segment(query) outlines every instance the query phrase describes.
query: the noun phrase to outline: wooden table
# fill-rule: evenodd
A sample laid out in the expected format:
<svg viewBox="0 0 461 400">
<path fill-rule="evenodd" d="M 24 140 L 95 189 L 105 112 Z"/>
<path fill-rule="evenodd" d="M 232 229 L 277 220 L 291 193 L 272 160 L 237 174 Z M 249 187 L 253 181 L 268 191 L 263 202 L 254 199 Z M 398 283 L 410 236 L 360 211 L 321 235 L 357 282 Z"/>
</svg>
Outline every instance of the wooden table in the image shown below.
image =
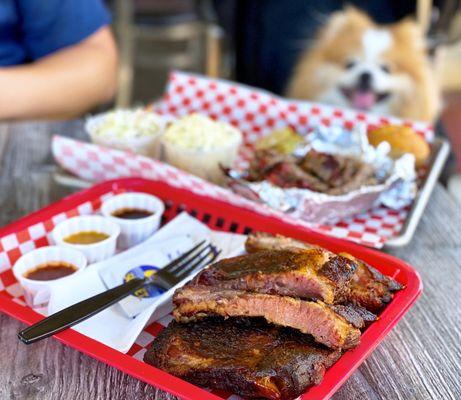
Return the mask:
<svg viewBox="0 0 461 400">
<path fill-rule="evenodd" d="M 461 399 L 461 210 L 441 186 L 437 186 L 411 244 L 392 253 L 414 265 L 420 272 L 425 286 L 423 296 L 371 356 L 335 395 L 333 399 L 404 399 Z M 26 346 L 18 341 L 16 335 L 24 325 L 4 315 L 0 315 L 0 399 L 39 400 L 58 399 L 171 399 L 169 395 L 88 357 L 52 339 L 45 340 L 32 346 Z M 50 153 L 50 138 L 53 133 L 82 137 L 82 122 L 76 121 L 63 123 L 24 123 L 0 125 L 0 225 L 6 224 L 68 194 L 69 190 L 58 186 L 52 179 L 53 163 Z"/>
</svg>

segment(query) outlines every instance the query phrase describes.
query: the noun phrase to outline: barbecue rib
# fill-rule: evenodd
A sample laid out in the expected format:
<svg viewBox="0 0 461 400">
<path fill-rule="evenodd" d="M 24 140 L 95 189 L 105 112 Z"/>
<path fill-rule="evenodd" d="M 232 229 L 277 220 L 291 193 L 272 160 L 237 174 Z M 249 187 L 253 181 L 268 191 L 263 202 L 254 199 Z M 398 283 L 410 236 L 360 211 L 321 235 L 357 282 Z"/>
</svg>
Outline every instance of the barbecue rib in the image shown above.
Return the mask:
<svg viewBox="0 0 461 400">
<path fill-rule="evenodd" d="M 313 342 L 312 338 L 289 329 L 269 325 L 258 319 L 252 319 L 251 323 L 245 320 L 235 320 L 209 319 L 203 321 L 186 324 L 180 324 L 174 321 L 155 339 L 152 346 L 145 354 L 144 361 L 167 372 L 200 386 L 228 391 L 249 398 L 263 398 L 277 400 L 281 399 L 292 400 L 301 394 L 311 385 L 320 383 L 327 368 L 337 361 L 341 354 L 339 350 L 331 350 Z"/>
<path fill-rule="evenodd" d="M 344 300 L 348 294 L 349 283 L 356 269 L 355 262 L 319 248 L 312 248 L 308 249 L 299 249 L 295 252 L 288 250 L 269 250 L 222 260 L 205 269 L 195 278 L 194 283 L 199 285 L 216 286 L 221 288 L 251 291 L 259 293 L 274 294 L 311 299 L 317 299 L 329 304 Z"/>
<path fill-rule="evenodd" d="M 374 313 L 379 313 L 384 307 L 388 303 L 392 300 L 395 292 L 401 290 L 403 286 L 394 280 L 382 274 L 374 268 L 362 261 L 357 259 L 348 253 L 341 253 L 342 256 L 348 258 L 356 263 L 357 267 L 356 271 L 350 283 L 350 290 L 347 296 L 348 301 L 361 306 Z"/>
<path fill-rule="evenodd" d="M 304 333 L 312 335 L 316 341 L 332 348 L 341 348 L 348 349 L 358 345 L 361 333 L 359 329 L 346 319 L 347 313 L 342 316 L 335 312 L 332 308 L 320 301 L 307 301 L 284 296 L 255 293 L 240 290 L 224 289 L 214 286 L 197 285 L 192 282 L 177 290 L 173 297 L 174 309 L 173 314 L 176 320 L 182 322 L 188 322 L 210 316 L 235 317 L 264 317 L 268 322 L 296 329 Z M 355 312 L 354 318 L 361 318 Z M 363 321 L 359 324 L 364 325 Z"/>
<path fill-rule="evenodd" d="M 381 311 L 384 306 L 392 300 L 394 292 L 402 289 L 403 286 L 394 280 L 383 275 L 378 271 L 364 262 L 346 253 L 341 253 L 340 256 L 347 258 L 353 262 L 357 266 L 349 284 L 349 291 L 342 289 L 347 301 L 365 308 L 374 313 Z M 299 251 L 299 249 L 321 249 L 320 247 L 292 239 L 279 235 L 273 235 L 259 232 L 249 234 L 246 244 L 246 250 L 250 253 L 256 253 L 269 250 L 284 250 Z"/>
<path fill-rule="evenodd" d="M 375 170 L 372 165 L 363 162 L 353 157 L 322 153 L 312 150 L 301 158 L 280 153 L 271 149 L 260 149 L 255 152 L 246 176 L 249 181 L 267 181 L 282 188 L 302 188 L 333 195 L 341 195 L 367 185 L 376 185 L 378 182 L 375 176 Z"/>
</svg>

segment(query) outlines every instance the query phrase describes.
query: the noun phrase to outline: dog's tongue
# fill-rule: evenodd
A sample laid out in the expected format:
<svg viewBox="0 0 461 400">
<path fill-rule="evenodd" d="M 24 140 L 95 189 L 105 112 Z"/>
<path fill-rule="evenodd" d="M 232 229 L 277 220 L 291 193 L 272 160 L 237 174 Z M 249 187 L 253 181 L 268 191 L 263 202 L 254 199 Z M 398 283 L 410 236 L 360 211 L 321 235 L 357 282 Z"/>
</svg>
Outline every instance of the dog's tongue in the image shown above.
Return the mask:
<svg viewBox="0 0 461 400">
<path fill-rule="evenodd" d="M 371 91 L 356 91 L 353 96 L 352 99 L 352 103 L 354 108 L 362 110 L 368 110 L 373 107 L 376 101 L 376 99 L 375 94 Z"/>
</svg>

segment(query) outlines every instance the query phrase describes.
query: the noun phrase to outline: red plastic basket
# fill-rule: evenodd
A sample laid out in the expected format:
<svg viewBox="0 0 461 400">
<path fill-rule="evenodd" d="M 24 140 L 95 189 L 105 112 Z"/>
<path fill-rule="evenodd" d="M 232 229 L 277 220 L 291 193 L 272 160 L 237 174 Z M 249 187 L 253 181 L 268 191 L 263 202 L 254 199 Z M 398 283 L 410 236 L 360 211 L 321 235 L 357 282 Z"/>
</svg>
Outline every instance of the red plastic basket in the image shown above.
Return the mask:
<svg viewBox="0 0 461 400">
<path fill-rule="evenodd" d="M 79 214 L 93 212 L 99 208 L 101 200 L 104 196 L 122 191 L 138 191 L 155 194 L 165 202 L 166 210 L 163 219 L 164 223 L 176 216 L 179 212 L 186 211 L 215 230 L 227 231 L 245 234 L 255 230 L 277 233 L 320 245 L 334 252 L 345 251 L 365 261 L 383 273 L 394 278 L 406 287 L 398 293 L 382 313 L 379 320 L 371 325 L 363 334 L 360 345 L 355 349 L 347 351 L 326 373 L 320 385 L 311 388 L 300 398 L 312 400 L 327 399 L 338 389 L 383 339 L 416 300 L 422 291 L 422 283 L 418 274 L 410 265 L 394 257 L 358 245 L 285 223 L 236 206 L 170 186 L 166 183 L 135 178 L 129 178 L 106 182 L 65 198 L 9 225 L 0 230 L 0 310 L 13 317 L 28 324 L 33 324 L 43 317 L 24 304 L 20 291 L 11 271 L 11 266 L 21 254 L 33 248 L 48 244 L 47 235 L 60 220 Z M 139 379 L 185 399 L 222 399 L 229 396 L 221 393 L 209 392 L 144 363 L 133 356 L 136 349 L 125 354 L 119 352 L 73 330 L 68 330 L 55 336 L 58 340 L 109 365 L 113 366 Z M 146 327 L 146 331 L 158 333 L 159 323 L 154 326 Z"/>
</svg>

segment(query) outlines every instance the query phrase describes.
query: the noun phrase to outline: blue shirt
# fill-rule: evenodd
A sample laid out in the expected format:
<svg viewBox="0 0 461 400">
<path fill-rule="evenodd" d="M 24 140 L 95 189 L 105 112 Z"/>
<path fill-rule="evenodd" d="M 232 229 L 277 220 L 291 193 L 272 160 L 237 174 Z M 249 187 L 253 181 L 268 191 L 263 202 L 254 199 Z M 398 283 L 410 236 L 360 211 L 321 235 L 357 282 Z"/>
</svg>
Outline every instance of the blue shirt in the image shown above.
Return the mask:
<svg viewBox="0 0 461 400">
<path fill-rule="evenodd" d="M 110 22 L 110 15 L 101 0 L 0 0 L 0 66 L 17 65 L 33 61 L 63 48 L 80 42 Z"/>
</svg>

